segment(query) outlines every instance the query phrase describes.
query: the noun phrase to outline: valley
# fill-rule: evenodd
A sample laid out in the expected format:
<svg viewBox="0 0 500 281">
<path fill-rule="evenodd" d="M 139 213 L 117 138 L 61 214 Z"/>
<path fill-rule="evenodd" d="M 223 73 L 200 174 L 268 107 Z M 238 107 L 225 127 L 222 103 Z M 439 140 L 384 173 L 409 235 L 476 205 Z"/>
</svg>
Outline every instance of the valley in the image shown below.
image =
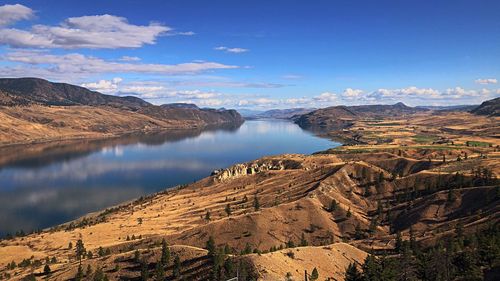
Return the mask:
<svg viewBox="0 0 500 281">
<path fill-rule="evenodd" d="M 368 254 L 395 254 L 401 240 L 428 247 L 456 236 L 458 230 L 463 235 L 472 235 L 495 226 L 499 222 L 500 155 L 498 135 L 498 117 L 476 116 L 466 112 L 435 113 L 431 111 L 397 114 L 397 109 L 388 107 L 396 113 L 388 113 L 384 118 L 353 120 L 342 137 L 360 131 L 357 143 L 317 152 L 311 155 L 289 154 L 266 157 L 214 171 L 213 175 L 188 185 L 182 185 L 125 203 L 40 232 L 0 241 L 0 267 L 7 267 L 9 263 L 29 260 L 32 265 L 7 270 L 8 276 L 23 276 L 31 272 L 41 272 L 42 268 L 32 263 L 56 256 L 57 261 L 51 264 L 51 278 L 64 280 L 77 275 L 79 262 L 69 244 L 82 240 L 88 253 L 82 261 L 82 268 L 101 269 L 111 279 L 137 279 L 148 270 L 152 276 L 162 251 L 162 240 L 168 241 L 170 253 L 179 259 L 181 263 L 169 263 L 165 273 L 168 279 L 204 280 L 215 272 L 228 279 L 238 271 L 243 280 L 274 280 L 288 277 L 297 279 L 316 268 L 321 278 L 343 279 L 348 264 L 361 264 Z M 370 140 L 370 135 L 377 135 L 390 141 Z M 329 134 L 336 135 L 339 129 L 330 127 Z M 458 126 L 452 117 L 466 121 Z M 329 123 L 339 121 L 321 117 Z M 483 274 L 490 275 L 491 266 Z"/>
</svg>

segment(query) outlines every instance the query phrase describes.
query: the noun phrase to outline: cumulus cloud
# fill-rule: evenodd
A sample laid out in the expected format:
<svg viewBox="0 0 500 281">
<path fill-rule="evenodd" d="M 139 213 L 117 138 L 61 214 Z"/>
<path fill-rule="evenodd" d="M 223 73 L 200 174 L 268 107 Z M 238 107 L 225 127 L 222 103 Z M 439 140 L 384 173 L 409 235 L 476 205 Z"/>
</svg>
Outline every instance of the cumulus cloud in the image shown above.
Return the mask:
<svg viewBox="0 0 500 281">
<path fill-rule="evenodd" d="M 7 53 L 0 57 L 2 60 L 22 64 L 15 66 L 4 66 L 0 67 L 0 71 L 6 76 L 25 76 L 30 75 L 40 77 L 50 78 L 57 77 L 80 76 L 109 73 L 135 73 L 158 74 L 168 74 L 172 75 L 181 74 L 193 74 L 211 70 L 224 69 L 231 69 L 238 68 L 238 66 L 229 65 L 213 62 L 200 61 L 176 64 L 171 65 L 167 64 L 153 64 L 141 63 L 119 62 L 106 60 L 99 58 L 76 53 L 60 55 L 56 55 L 41 51 L 26 50 Z"/>
<path fill-rule="evenodd" d="M 2 27 L 10 25 L 22 20 L 27 20 L 33 17 L 35 15 L 34 14 L 33 10 L 27 7 L 20 4 L 17 4 L 13 5 L 6 5 L 0 6 L 0 27 Z"/>
<path fill-rule="evenodd" d="M 358 89 L 346 88 L 342 94 L 342 96 L 343 98 L 352 100 L 357 98 L 361 96 L 363 93 L 363 91 Z"/>
<path fill-rule="evenodd" d="M 484 79 L 477 79 L 476 78 L 475 83 L 480 84 L 486 85 L 489 84 L 497 84 L 497 79 L 493 78 L 488 78 Z"/>
<path fill-rule="evenodd" d="M 123 56 L 118 60 L 123 61 L 140 61 L 141 59 L 141 58 L 133 56 Z"/>
<path fill-rule="evenodd" d="M 322 103 L 333 102 L 337 101 L 337 96 L 335 93 L 329 92 L 324 92 L 319 95 L 314 97 L 313 99 L 314 101 Z"/>
<path fill-rule="evenodd" d="M 215 47 L 214 50 L 220 51 L 224 51 L 230 53 L 242 53 L 250 51 L 248 50 L 250 49 L 240 48 L 232 48 L 224 46 L 218 46 L 220 47 Z"/>
<path fill-rule="evenodd" d="M 164 25 L 159 23 L 152 22 L 147 25 L 138 25 L 129 23 L 126 18 L 108 14 L 76 17 L 72 17 L 55 26 L 45 25 L 34 25 L 28 29 L 6 28 L 6 26 L 20 20 L 28 19 L 33 16 L 33 11 L 29 8 L 18 4 L 0 6 L 0 27 L 4 27 L 0 29 L 0 44 L 15 47 L 42 48 L 57 48 L 72 49 L 79 48 L 102 49 L 127 48 L 137 48 L 147 44 L 154 44 L 159 36 L 164 35 L 192 35 L 195 33 L 189 32 L 174 32 L 173 28 Z"/>
<path fill-rule="evenodd" d="M 97 82 L 86 83 L 82 83 L 81 86 L 89 89 L 103 93 L 115 93 L 118 89 L 119 83 L 123 81 L 123 79 L 118 77 L 116 78 L 111 79 L 113 80 L 100 80 Z"/>
</svg>

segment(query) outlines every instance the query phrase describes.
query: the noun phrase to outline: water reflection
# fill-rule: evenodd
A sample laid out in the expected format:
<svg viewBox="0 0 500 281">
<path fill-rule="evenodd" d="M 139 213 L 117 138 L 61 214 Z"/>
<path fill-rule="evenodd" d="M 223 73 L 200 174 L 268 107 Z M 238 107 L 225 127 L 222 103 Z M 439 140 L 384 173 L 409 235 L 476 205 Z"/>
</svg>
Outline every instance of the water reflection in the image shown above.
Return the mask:
<svg viewBox="0 0 500 281">
<path fill-rule="evenodd" d="M 93 141 L 86 140 L 67 142 L 50 143 L 26 146 L 21 149 L 15 147 L 0 149 L 0 233 L 14 232 L 20 229 L 27 231 L 57 224 L 73 219 L 86 213 L 98 210 L 146 194 L 152 193 L 177 184 L 189 183 L 209 175 L 212 170 L 269 155 L 287 153 L 310 153 L 332 147 L 336 144 L 324 139 L 319 138 L 290 122 L 266 120 L 268 121 L 247 121 L 241 126 L 229 126 L 202 130 L 176 131 L 145 135 L 131 135 L 119 138 Z"/>
</svg>

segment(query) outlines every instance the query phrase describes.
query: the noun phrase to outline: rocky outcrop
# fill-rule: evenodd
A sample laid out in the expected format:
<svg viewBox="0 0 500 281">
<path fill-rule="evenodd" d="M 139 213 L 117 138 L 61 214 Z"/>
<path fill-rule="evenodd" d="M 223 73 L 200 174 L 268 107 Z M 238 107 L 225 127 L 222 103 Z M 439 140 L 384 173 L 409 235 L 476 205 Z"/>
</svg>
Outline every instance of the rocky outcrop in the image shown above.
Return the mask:
<svg viewBox="0 0 500 281">
<path fill-rule="evenodd" d="M 228 180 L 237 177 L 254 174 L 266 171 L 274 170 L 278 170 L 297 169 L 302 168 L 301 162 L 290 160 L 268 159 L 263 159 L 265 160 L 260 160 L 243 164 L 237 164 L 225 169 L 221 169 L 215 170 L 212 173 L 214 180 L 219 182 Z"/>
</svg>

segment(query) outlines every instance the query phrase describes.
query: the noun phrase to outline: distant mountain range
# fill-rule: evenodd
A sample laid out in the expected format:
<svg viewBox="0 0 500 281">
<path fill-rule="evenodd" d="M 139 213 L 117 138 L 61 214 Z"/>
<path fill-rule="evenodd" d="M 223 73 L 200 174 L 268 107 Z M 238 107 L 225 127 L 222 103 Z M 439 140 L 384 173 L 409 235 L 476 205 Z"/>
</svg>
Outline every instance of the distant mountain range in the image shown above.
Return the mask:
<svg viewBox="0 0 500 281">
<path fill-rule="evenodd" d="M 432 110 L 449 111 L 470 111 L 474 109 L 480 105 L 475 104 L 477 105 L 463 105 L 443 106 L 416 106 L 416 108 L 420 108 Z"/>
<path fill-rule="evenodd" d="M 309 113 L 317 109 L 313 108 L 292 108 L 290 109 L 274 109 L 262 112 L 256 112 L 253 114 L 245 116 L 246 118 L 251 119 L 263 119 L 267 118 L 280 119 L 290 119 L 296 116 L 298 116 Z"/>
</svg>

